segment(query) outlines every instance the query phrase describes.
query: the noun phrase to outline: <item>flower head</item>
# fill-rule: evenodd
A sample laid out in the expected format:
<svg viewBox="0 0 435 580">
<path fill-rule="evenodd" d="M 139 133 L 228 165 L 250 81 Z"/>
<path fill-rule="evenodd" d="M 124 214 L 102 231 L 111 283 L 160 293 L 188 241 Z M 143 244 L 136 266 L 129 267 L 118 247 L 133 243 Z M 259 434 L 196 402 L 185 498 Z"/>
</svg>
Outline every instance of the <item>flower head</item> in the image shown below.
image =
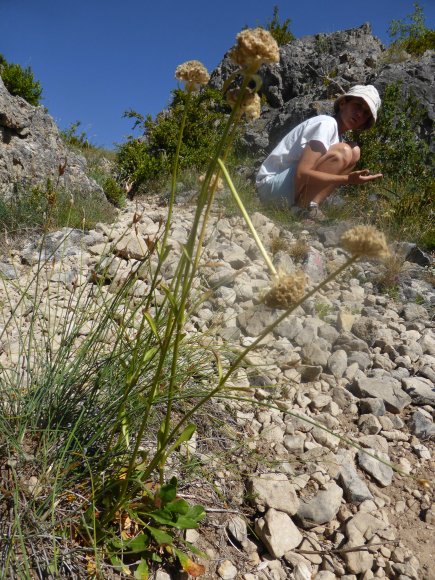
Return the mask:
<svg viewBox="0 0 435 580">
<path fill-rule="evenodd" d="M 279 50 L 277 42 L 270 33 L 262 28 L 256 28 L 254 29 L 247 29 L 240 32 L 236 37 L 237 43 L 230 51 L 229 55 L 232 61 L 243 68 L 249 68 L 253 73 L 264 63 L 272 63 L 279 62 Z"/>
<path fill-rule="evenodd" d="M 303 271 L 298 271 L 292 274 L 279 274 L 272 288 L 268 292 L 264 298 L 264 303 L 271 308 L 278 308 L 285 309 L 289 308 L 293 305 L 302 300 L 305 294 L 307 281 L 307 277 Z"/>
<path fill-rule="evenodd" d="M 240 104 L 239 108 L 239 112 L 240 116 L 244 115 L 249 120 L 254 120 L 260 117 L 261 111 L 261 100 L 258 94 L 248 91 L 246 91 Z M 239 91 L 238 89 L 232 89 L 226 92 L 226 99 L 231 108 L 234 108 L 238 99 Z"/>
<path fill-rule="evenodd" d="M 361 225 L 350 229 L 341 236 L 340 242 L 343 248 L 355 257 L 384 258 L 388 257 L 390 254 L 385 236 L 384 234 L 372 226 Z"/>
<path fill-rule="evenodd" d="M 222 191 L 224 187 L 224 185 L 223 181 L 219 175 L 213 174 L 210 180 L 209 187 L 210 191 L 212 189 L 215 191 Z M 205 174 L 198 176 L 198 181 L 202 184 L 205 180 L 206 176 Z"/>
<path fill-rule="evenodd" d="M 181 64 L 176 68 L 175 75 L 176 78 L 185 82 L 187 91 L 194 91 L 198 89 L 200 85 L 204 85 L 208 83 L 210 76 L 205 66 L 200 61 L 192 60 Z"/>
</svg>

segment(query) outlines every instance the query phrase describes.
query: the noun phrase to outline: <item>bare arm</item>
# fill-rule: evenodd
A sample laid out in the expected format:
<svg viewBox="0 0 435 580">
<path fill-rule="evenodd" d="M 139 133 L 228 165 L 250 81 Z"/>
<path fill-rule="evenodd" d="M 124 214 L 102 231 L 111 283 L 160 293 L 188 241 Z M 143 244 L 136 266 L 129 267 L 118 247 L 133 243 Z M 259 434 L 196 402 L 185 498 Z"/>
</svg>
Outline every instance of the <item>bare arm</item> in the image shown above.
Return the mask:
<svg viewBox="0 0 435 580">
<path fill-rule="evenodd" d="M 335 154 L 326 151 L 324 146 L 319 142 L 315 141 L 311 141 L 305 148 L 296 170 L 296 188 L 299 193 L 308 183 L 310 187 L 315 188 L 348 184 L 363 184 L 372 180 L 382 177 L 382 174 L 377 174 L 371 175 L 368 169 L 346 172 L 343 169 L 343 164 L 336 160 Z M 323 170 L 326 167 L 328 171 Z M 334 172 L 334 164 L 336 166 Z"/>
</svg>

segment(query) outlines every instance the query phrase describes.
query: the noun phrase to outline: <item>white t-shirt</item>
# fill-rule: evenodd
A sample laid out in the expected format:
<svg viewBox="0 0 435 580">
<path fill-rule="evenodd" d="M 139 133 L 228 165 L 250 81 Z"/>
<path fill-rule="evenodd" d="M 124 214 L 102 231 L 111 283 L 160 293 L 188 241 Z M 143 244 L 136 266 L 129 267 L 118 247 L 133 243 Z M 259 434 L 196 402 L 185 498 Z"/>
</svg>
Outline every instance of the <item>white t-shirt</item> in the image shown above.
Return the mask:
<svg viewBox="0 0 435 580">
<path fill-rule="evenodd" d="M 264 181 L 268 181 L 268 177 L 278 174 L 292 166 L 296 167 L 301 157 L 306 144 L 312 141 L 317 141 L 322 143 L 327 151 L 333 143 L 334 144 L 339 142 L 338 126 L 336 120 L 332 116 L 326 115 L 319 115 L 305 121 L 298 125 L 283 138 L 262 164 L 256 178 L 256 184 Z"/>
</svg>

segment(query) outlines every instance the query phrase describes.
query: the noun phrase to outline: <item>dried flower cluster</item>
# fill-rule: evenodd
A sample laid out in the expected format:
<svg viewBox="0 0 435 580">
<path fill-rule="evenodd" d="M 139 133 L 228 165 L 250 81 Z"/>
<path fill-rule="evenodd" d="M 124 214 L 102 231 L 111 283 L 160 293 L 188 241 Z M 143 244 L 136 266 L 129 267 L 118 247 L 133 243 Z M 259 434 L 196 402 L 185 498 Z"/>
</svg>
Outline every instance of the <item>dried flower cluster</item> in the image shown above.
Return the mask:
<svg viewBox="0 0 435 580">
<path fill-rule="evenodd" d="M 240 104 L 239 111 L 240 116 L 244 115 L 248 120 L 254 120 L 260 117 L 261 111 L 261 100 L 258 94 L 248 91 L 246 91 Z M 238 99 L 239 91 L 238 89 L 230 89 L 226 94 L 226 99 L 231 108 L 234 108 Z"/>
<path fill-rule="evenodd" d="M 277 43 L 271 33 L 261 28 L 247 29 L 240 32 L 236 37 L 237 43 L 230 51 L 229 55 L 232 61 L 241 67 L 249 70 L 254 73 L 263 63 L 274 63 L 279 62 L 279 48 Z"/>
<path fill-rule="evenodd" d="M 210 78 L 210 76 L 205 66 L 200 61 L 192 60 L 181 64 L 176 68 L 175 75 L 177 79 L 185 82 L 186 89 L 189 91 L 193 91 L 198 90 L 199 86 L 207 84 Z"/>
<path fill-rule="evenodd" d="M 387 258 L 390 254 L 385 236 L 384 234 L 372 226 L 360 225 L 349 230 L 342 235 L 340 241 L 341 246 L 353 256 L 355 257 L 382 258 Z"/>
<path fill-rule="evenodd" d="M 216 174 L 214 174 L 211 178 L 209 186 L 209 190 L 218 191 L 222 191 L 224 187 L 224 185 L 223 181 L 220 176 L 216 176 Z M 206 175 L 204 174 L 199 176 L 198 180 L 201 184 L 205 181 Z"/>
<path fill-rule="evenodd" d="M 292 274 L 280 274 L 277 278 L 273 286 L 268 292 L 264 298 L 264 303 L 271 308 L 276 308 L 285 309 L 289 308 L 293 305 L 302 300 L 305 295 L 306 290 L 307 278 L 304 272 L 299 271 Z"/>
</svg>

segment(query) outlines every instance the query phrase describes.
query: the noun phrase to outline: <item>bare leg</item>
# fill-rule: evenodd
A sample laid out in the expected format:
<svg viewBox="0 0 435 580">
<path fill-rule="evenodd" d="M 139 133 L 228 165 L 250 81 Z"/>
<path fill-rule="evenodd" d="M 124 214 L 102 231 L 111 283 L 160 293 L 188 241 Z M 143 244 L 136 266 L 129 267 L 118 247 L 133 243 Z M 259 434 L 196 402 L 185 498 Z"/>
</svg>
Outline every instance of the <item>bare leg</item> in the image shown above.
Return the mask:
<svg viewBox="0 0 435 580">
<path fill-rule="evenodd" d="M 337 175 L 344 175 L 351 172 L 360 158 L 360 149 L 356 144 L 340 143 L 332 145 L 326 153 L 320 157 L 314 168 L 325 173 Z M 311 202 L 321 203 L 331 193 L 336 189 L 337 185 L 318 186 L 312 186 L 308 183 L 303 183 L 295 177 L 295 187 L 297 194 L 296 198 L 298 206 L 305 207 Z"/>
</svg>

